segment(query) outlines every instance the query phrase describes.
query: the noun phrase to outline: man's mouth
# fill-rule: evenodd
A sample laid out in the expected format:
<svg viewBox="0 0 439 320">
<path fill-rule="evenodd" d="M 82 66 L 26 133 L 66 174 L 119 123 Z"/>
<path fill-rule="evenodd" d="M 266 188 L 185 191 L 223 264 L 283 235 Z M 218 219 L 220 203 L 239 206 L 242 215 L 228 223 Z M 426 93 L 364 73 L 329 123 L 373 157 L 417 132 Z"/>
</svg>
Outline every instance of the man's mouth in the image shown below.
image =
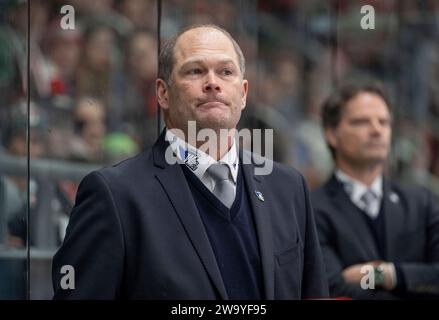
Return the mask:
<svg viewBox="0 0 439 320">
<path fill-rule="evenodd" d="M 213 99 L 211 100 L 205 100 L 200 102 L 197 106 L 198 107 L 208 108 L 212 108 L 219 107 L 228 106 L 228 103 L 221 99 Z"/>
<path fill-rule="evenodd" d="M 217 107 L 221 107 L 225 105 L 226 104 L 220 101 L 206 101 L 208 102 L 204 102 L 198 105 L 198 107 L 210 108 Z"/>
<path fill-rule="evenodd" d="M 367 143 L 368 148 L 369 147 L 376 148 L 382 148 L 386 147 L 386 144 L 382 142 L 371 142 Z"/>
</svg>

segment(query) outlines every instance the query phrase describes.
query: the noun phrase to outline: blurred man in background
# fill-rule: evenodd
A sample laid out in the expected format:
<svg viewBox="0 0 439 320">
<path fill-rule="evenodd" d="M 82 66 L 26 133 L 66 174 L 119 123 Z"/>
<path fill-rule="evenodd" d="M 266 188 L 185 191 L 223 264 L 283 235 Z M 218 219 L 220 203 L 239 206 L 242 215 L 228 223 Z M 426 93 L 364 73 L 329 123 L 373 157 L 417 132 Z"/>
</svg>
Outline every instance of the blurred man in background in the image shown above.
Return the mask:
<svg viewBox="0 0 439 320">
<path fill-rule="evenodd" d="M 357 299 L 387 299 L 433 297 L 439 295 L 439 209 L 431 193 L 425 189 L 403 187 L 387 180 L 384 175 L 385 164 L 388 157 L 391 141 L 391 114 L 389 102 L 381 86 L 373 84 L 351 84 L 343 86 L 329 97 L 323 106 L 322 118 L 326 139 L 334 158 L 336 167 L 332 178 L 312 195 L 312 199 L 332 297 L 345 296 Z"/>
<path fill-rule="evenodd" d="M 95 163 L 103 162 L 104 155 L 103 148 L 103 143 L 106 133 L 106 124 L 105 120 L 106 116 L 106 110 L 103 102 L 98 99 L 87 97 L 82 97 L 77 101 L 73 111 L 74 121 L 74 138 L 70 143 L 70 158 L 78 161 L 97 162 Z"/>
</svg>

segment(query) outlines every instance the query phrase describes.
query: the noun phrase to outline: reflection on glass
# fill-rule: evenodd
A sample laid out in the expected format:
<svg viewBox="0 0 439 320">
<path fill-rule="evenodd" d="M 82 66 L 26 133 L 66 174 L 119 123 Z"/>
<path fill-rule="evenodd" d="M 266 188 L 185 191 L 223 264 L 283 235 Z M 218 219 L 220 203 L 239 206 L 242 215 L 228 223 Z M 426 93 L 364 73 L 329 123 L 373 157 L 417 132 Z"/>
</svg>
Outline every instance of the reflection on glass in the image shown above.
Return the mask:
<svg viewBox="0 0 439 320">
<path fill-rule="evenodd" d="M 0 107 L 0 135 L 1 139 L 0 154 L 1 167 L 0 174 L 0 299 L 24 299 L 26 295 L 26 286 L 25 271 L 26 265 L 24 245 L 26 222 L 25 215 L 26 209 L 27 185 L 26 170 L 19 170 L 5 164 L 6 157 L 16 157 L 25 160 L 27 153 L 26 143 L 27 113 L 24 84 L 26 83 L 27 29 L 27 6 L 25 1 L 9 1 L 0 3 L 0 94 L 1 98 Z"/>
</svg>

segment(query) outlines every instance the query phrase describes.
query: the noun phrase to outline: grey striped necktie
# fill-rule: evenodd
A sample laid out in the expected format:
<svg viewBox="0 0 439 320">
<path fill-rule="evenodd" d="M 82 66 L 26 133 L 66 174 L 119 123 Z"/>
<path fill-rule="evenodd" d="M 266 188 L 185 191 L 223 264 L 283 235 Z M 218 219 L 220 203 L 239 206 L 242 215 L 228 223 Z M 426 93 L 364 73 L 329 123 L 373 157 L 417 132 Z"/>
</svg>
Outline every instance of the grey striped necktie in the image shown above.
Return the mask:
<svg viewBox="0 0 439 320">
<path fill-rule="evenodd" d="M 372 217 L 376 216 L 372 209 L 372 205 L 373 203 L 376 199 L 377 198 L 375 194 L 372 190 L 368 189 L 367 190 L 363 195 L 362 194 L 361 200 L 365 206 L 365 211 L 368 215 Z"/>
<path fill-rule="evenodd" d="M 206 170 L 215 182 L 215 186 L 213 190 L 213 194 L 228 208 L 230 209 L 234 201 L 235 196 L 233 182 L 229 178 L 230 169 L 227 164 L 221 163 L 214 163 Z"/>
</svg>

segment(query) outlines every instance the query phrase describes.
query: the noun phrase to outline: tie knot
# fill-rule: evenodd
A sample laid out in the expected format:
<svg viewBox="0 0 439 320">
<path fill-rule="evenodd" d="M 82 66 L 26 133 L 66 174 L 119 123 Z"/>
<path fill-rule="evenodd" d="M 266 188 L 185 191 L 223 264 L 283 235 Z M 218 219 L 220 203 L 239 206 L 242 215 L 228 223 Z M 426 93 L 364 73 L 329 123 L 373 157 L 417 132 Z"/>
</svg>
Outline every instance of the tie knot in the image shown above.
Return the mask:
<svg viewBox="0 0 439 320">
<path fill-rule="evenodd" d="M 227 164 L 223 163 L 214 163 L 209 167 L 207 171 L 210 175 L 215 181 L 229 180 L 229 174 L 230 170 Z"/>
<path fill-rule="evenodd" d="M 376 195 L 375 194 L 372 190 L 368 189 L 367 189 L 362 196 L 361 199 L 366 206 L 368 206 L 376 199 Z"/>
</svg>

